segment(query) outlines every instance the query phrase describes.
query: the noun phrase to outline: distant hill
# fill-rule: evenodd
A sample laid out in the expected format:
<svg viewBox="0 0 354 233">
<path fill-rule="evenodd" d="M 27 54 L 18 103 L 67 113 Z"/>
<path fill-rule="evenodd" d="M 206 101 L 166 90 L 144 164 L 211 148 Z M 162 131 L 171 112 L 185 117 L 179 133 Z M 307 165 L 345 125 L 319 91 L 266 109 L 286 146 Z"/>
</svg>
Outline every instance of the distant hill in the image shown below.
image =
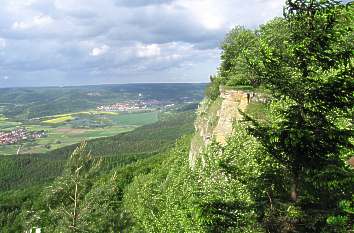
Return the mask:
<svg viewBox="0 0 354 233">
<path fill-rule="evenodd" d="M 136 99 L 149 100 L 153 99 L 161 101 L 182 102 L 191 102 L 200 101 L 203 97 L 206 84 L 124 84 L 118 85 L 83 86 L 67 87 L 9 88 L 3 88 L 0 92 L 0 105 L 2 113 L 7 117 L 24 120 L 43 116 L 73 112 L 84 110 L 90 108 L 95 108 L 101 104 L 108 104 L 120 101 L 124 101 Z"/>
</svg>

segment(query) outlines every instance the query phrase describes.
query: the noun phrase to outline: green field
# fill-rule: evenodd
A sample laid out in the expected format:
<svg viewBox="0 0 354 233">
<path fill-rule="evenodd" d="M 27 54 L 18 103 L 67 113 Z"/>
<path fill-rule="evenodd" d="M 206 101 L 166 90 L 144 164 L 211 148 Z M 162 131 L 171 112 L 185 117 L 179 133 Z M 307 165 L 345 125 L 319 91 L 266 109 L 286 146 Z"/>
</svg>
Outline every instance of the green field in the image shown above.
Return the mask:
<svg viewBox="0 0 354 233">
<path fill-rule="evenodd" d="M 30 131 L 39 131 L 43 130 L 47 133 L 47 137 L 40 138 L 33 141 L 25 141 L 19 144 L 9 145 L 0 145 L 0 155 L 10 155 L 18 153 L 23 154 L 42 153 L 80 142 L 80 141 L 113 136 L 123 132 L 128 132 L 140 126 L 157 122 L 158 120 L 159 112 L 157 111 L 150 112 L 132 113 L 121 114 L 108 112 L 87 111 L 81 112 L 48 116 L 40 118 L 37 122 L 18 122 L 12 121 L 0 114 L 0 131 L 8 131 L 20 126 L 26 128 Z"/>
<path fill-rule="evenodd" d="M 23 124 L 20 122 L 15 122 L 10 120 L 0 113 L 0 131 L 6 130 L 10 130 L 18 126 L 20 126 Z"/>
<path fill-rule="evenodd" d="M 9 131 L 22 126 L 29 131 L 46 131 L 47 137 L 29 141 L 23 141 L 14 145 L 0 145 L 0 155 L 12 155 L 18 152 L 22 154 L 31 153 L 43 153 L 67 146 L 85 140 L 107 137 L 132 130 L 144 125 L 155 123 L 160 119 L 161 113 L 176 110 L 191 103 L 198 103 L 203 97 L 205 84 L 131 84 L 126 85 L 113 85 L 66 87 L 22 88 L 16 88 L 0 89 L 0 132 Z M 116 103 L 136 102 L 138 101 L 158 103 L 147 106 L 149 111 L 139 112 L 114 112 L 96 111 L 97 106 L 108 105 Z M 167 104 L 175 103 L 175 108 L 164 108 Z"/>
</svg>

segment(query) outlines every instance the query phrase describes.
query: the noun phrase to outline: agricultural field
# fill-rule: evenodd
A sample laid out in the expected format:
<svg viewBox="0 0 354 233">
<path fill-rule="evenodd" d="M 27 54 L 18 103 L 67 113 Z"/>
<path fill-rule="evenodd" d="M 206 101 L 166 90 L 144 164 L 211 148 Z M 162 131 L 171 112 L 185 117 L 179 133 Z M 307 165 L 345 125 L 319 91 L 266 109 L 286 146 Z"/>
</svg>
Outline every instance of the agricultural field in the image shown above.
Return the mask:
<svg viewBox="0 0 354 233">
<path fill-rule="evenodd" d="M 87 140 L 117 135 L 117 134 L 130 131 L 140 126 L 157 122 L 158 120 L 159 112 L 157 111 L 134 113 L 120 113 L 104 112 L 87 111 L 74 113 L 47 116 L 34 120 L 23 122 L 12 121 L 4 116 L 0 114 L 0 131 L 10 131 L 20 127 L 32 132 L 44 130 L 46 132 L 46 136 L 38 139 L 25 141 L 11 145 L 0 145 L 0 155 L 24 154 L 43 153 L 69 145 L 77 143 L 83 140 Z"/>
<path fill-rule="evenodd" d="M 113 136 L 125 132 L 132 131 L 138 127 L 155 123 L 165 116 L 169 112 L 180 111 L 184 108 L 195 107 L 203 97 L 205 84 L 131 84 L 127 85 L 111 85 L 68 87 L 15 88 L 6 88 L 0 90 L 0 156 L 8 155 L 45 153 L 60 148 L 77 143 L 81 141 Z"/>
</svg>

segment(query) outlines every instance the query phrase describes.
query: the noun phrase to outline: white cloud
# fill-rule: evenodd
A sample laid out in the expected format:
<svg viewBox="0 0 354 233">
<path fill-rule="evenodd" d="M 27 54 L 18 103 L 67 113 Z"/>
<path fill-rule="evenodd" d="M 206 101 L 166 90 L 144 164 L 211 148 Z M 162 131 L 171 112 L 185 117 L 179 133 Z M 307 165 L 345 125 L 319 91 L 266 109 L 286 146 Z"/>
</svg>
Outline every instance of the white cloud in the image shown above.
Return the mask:
<svg viewBox="0 0 354 233">
<path fill-rule="evenodd" d="M 276 16 L 281 16 L 284 0 L 122 0 L 0 0 L 0 65 L 3 74 L 10 75 L 7 85 L 50 85 L 58 83 L 71 84 L 81 84 L 88 81 L 83 77 L 92 76 L 91 83 L 116 82 L 140 82 L 179 81 L 172 78 L 185 74 L 191 80 L 183 79 L 183 81 L 207 81 L 210 74 L 216 72 L 219 61 L 219 53 L 218 46 L 227 32 L 236 25 L 243 25 L 252 29 Z"/>
<path fill-rule="evenodd" d="M 10 78 L 8 76 L 4 76 L 3 78 L 4 80 L 8 80 Z"/>
<path fill-rule="evenodd" d="M 106 45 L 104 45 L 100 47 L 96 47 L 91 50 L 90 55 L 91 56 L 99 56 L 103 55 L 109 51 L 110 47 Z"/>
<path fill-rule="evenodd" d="M 7 45 L 6 40 L 2 38 L 0 38 L 0 49 L 4 49 Z"/>
<path fill-rule="evenodd" d="M 12 28 L 16 30 L 24 30 L 33 28 L 38 27 L 43 27 L 48 25 L 52 23 L 53 21 L 53 20 L 50 16 L 44 15 L 38 15 L 27 21 L 17 21 L 13 23 Z"/>
<path fill-rule="evenodd" d="M 159 45 L 157 44 L 150 44 L 146 45 L 139 43 L 136 47 L 137 51 L 136 53 L 138 57 L 144 58 L 151 57 L 156 57 L 160 55 L 161 53 L 161 49 Z"/>
<path fill-rule="evenodd" d="M 225 16 L 221 10 L 220 12 L 220 5 L 221 7 L 220 1 L 210 0 L 179 0 L 175 3 L 177 7 L 182 7 L 186 10 L 207 29 L 210 30 L 216 30 L 220 29 L 224 26 L 225 22 Z"/>
</svg>

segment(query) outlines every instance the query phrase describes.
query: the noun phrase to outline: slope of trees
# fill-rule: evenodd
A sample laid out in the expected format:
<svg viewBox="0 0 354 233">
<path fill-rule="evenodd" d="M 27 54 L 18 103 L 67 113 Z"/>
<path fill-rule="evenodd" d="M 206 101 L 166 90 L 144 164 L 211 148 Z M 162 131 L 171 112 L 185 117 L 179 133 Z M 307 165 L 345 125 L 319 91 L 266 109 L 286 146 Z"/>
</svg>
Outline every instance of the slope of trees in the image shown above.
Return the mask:
<svg viewBox="0 0 354 233">
<path fill-rule="evenodd" d="M 283 233 L 291 232 L 316 233 L 344 233 L 353 231 L 353 197 L 354 171 L 346 161 L 353 155 L 353 57 L 353 7 L 351 3 L 344 5 L 332 0 L 287 0 L 283 18 L 276 18 L 254 31 L 239 27 L 230 32 L 222 45 L 222 64 L 207 91 L 207 96 L 212 100 L 218 98 L 220 84 L 237 88 L 241 85 L 266 90 L 271 93 L 270 102 L 262 107 L 262 119 L 255 117 L 254 110 L 243 113 L 245 120 L 234 124 L 234 133 L 223 147 L 214 141 L 202 154 L 205 161 L 199 161 L 193 170 L 189 167 L 188 155 L 190 143 L 190 135 L 181 138 L 172 149 L 167 145 L 176 138 L 192 132 L 192 119 L 185 115 L 151 126 L 106 140 L 96 140 L 85 147 L 95 155 L 126 155 L 129 161 L 139 161 L 128 164 L 110 162 L 105 165 L 105 159 L 115 156 L 103 157 L 99 175 L 90 177 L 96 170 L 94 159 L 87 155 L 83 147 L 78 149 L 65 164 L 65 172 L 51 183 L 32 191 L 13 191 L 5 194 L 15 195 L 15 200 L 4 194 L 0 198 L 3 209 L 0 214 L 7 219 L 0 222 L 8 232 L 28 229 L 34 226 L 53 232 L 240 232 L 258 233 L 262 232 Z M 57 150 L 52 157 L 60 160 L 63 153 Z M 80 173 L 80 167 L 87 164 L 86 172 Z M 76 190 L 81 194 L 75 197 Z M 71 153 L 74 148 L 67 149 Z"/>
<path fill-rule="evenodd" d="M 162 115 L 160 121 L 154 124 L 143 126 L 131 132 L 123 133 L 112 137 L 90 140 L 87 146 L 93 156 L 103 157 L 102 166 L 102 170 L 109 170 L 117 166 L 125 165 L 161 152 L 165 150 L 170 146 L 174 144 L 175 140 L 185 134 L 193 132 L 194 113 L 190 111 Z M 27 187 L 31 185 L 36 185 L 51 181 L 56 177 L 60 175 L 67 158 L 73 151 L 77 145 L 73 145 L 43 154 L 21 155 L 16 155 L 0 158 L 0 191 L 5 191 L 10 189 Z"/>
<path fill-rule="evenodd" d="M 111 223 L 116 223 L 115 227 L 120 227 L 121 222 L 119 213 L 115 213 L 115 206 L 122 197 L 123 187 L 130 183 L 135 175 L 150 171 L 152 166 L 163 158 L 163 152 L 173 145 L 176 139 L 181 136 L 193 132 L 194 113 L 190 111 L 163 115 L 161 120 L 154 124 L 141 127 L 134 131 L 107 138 L 98 139 L 87 142 L 86 150 L 91 152 L 92 157 L 102 159 L 98 174 L 90 179 L 93 185 L 87 197 L 98 207 L 93 210 L 91 220 L 97 224 L 98 229 L 113 229 Z M 47 187 L 56 179 L 61 179 L 66 166 L 67 160 L 76 147 L 75 145 L 44 154 L 3 157 L 0 161 L 0 226 L 1 232 L 19 232 L 24 230 L 28 227 L 27 223 L 36 223 L 34 216 L 39 217 L 42 212 L 48 215 L 45 194 L 51 190 Z M 44 218 L 36 226 L 46 227 L 52 223 Z M 108 213 L 100 207 L 105 205 L 112 210 Z M 104 215 L 99 217 L 95 218 L 99 213 Z M 107 197 L 103 200 L 99 198 Z M 115 203 L 112 207 L 110 203 Z"/>
<path fill-rule="evenodd" d="M 242 85 L 248 85 L 266 90 L 272 94 L 266 117 L 260 120 L 244 113 L 245 122 L 235 125 L 235 132 L 225 147 L 214 143 L 204 153 L 205 161 L 195 171 L 191 171 L 186 160 L 187 156 L 185 146 L 181 145 L 170 155 L 171 159 L 150 174 L 137 178 L 129 188 L 126 197 L 127 207 L 140 230 L 147 232 L 349 232 L 353 231 L 353 189 L 354 173 L 347 161 L 353 154 L 353 131 L 352 120 L 354 99 L 353 95 L 353 7 L 352 3 L 344 5 L 332 0 L 319 1 L 311 0 L 287 0 L 284 12 L 284 18 L 276 18 L 255 31 L 237 27 L 228 34 L 222 46 L 221 66 L 218 75 L 211 77 L 211 83 L 206 93 L 209 99 L 214 100 L 219 96 L 219 86 L 224 85 L 238 88 Z"/>
</svg>

